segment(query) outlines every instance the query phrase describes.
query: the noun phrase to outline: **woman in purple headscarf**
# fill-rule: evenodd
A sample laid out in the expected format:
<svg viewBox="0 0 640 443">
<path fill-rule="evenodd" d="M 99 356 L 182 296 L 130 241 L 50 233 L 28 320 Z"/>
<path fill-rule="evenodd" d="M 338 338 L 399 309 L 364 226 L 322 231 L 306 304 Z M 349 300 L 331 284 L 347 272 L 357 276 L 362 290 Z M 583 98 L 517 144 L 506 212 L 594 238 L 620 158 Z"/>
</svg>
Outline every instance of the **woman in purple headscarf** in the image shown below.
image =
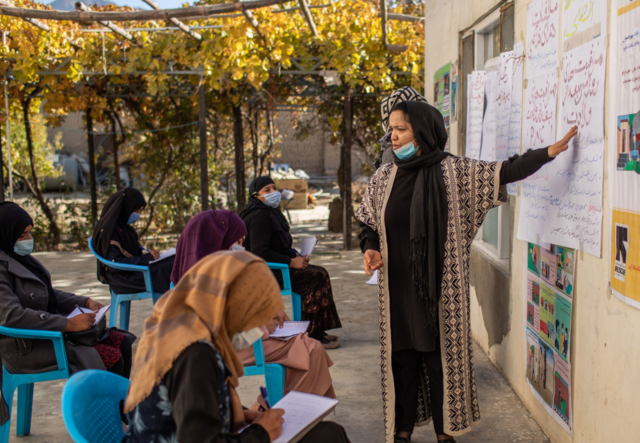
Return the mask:
<svg viewBox="0 0 640 443">
<path fill-rule="evenodd" d="M 263 326 L 263 348 L 266 362 L 281 364 L 287 368 L 285 383 L 285 393 L 294 390 L 335 398 L 329 368 L 333 363 L 320 342 L 311 338 L 305 333 L 287 340 L 269 339 L 269 332 L 273 332 L 277 325 L 288 318 L 283 310 L 270 324 Z M 210 254 L 223 250 L 244 250 L 242 244 L 247 234 L 247 230 L 243 221 L 235 212 L 228 210 L 210 210 L 198 214 L 188 222 L 177 243 L 176 254 L 171 280 L 175 285 L 185 273 L 201 259 Z M 237 353 L 244 365 L 255 365 L 255 360 L 252 346 Z"/>
</svg>

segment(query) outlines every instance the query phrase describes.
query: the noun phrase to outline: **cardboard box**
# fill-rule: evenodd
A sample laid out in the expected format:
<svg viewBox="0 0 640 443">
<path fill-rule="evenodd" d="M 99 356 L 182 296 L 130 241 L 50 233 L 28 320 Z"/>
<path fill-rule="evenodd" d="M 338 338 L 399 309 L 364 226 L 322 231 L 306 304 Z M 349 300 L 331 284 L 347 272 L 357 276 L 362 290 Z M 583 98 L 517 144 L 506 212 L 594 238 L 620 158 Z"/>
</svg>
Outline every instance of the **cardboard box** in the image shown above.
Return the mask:
<svg viewBox="0 0 640 443">
<path fill-rule="evenodd" d="M 273 179 L 278 189 L 288 189 L 294 192 L 294 196 L 292 200 L 287 203 L 287 202 L 283 200 L 281 206 L 286 209 L 307 209 L 308 197 L 308 189 L 307 180 L 299 178 L 292 179 L 286 178 L 288 179 Z"/>
</svg>

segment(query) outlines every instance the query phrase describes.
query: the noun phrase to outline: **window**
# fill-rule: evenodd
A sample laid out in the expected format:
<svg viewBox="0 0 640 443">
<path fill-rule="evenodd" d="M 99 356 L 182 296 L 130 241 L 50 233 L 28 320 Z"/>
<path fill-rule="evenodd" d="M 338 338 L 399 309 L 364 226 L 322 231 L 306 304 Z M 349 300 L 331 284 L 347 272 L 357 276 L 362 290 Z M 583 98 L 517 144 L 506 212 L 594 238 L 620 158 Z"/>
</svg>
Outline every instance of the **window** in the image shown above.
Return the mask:
<svg viewBox="0 0 640 443">
<path fill-rule="evenodd" d="M 509 51 L 513 49 L 515 35 L 514 30 L 514 2 L 510 2 L 502 7 L 491 12 L 481 20 L 462 32 L 460 46 L 461 73 L 462 101 L 459 106 L 462 111 L 459 125 L 460 129 L 459 139 L 460 143 L 458 152 L 463 156 L 465 152 L 467 86 L 466 82 L 470 73 L 475 70 L 497 70 L 497 58 L 501 52 Z M 475 245 L 485 253 L 495 260 L 500 266 L 508 268 L 509 240 L 510 236 L 509 221 L 509 204 L 507 203 L 489 211 L 477 235 Z"/>
</svg>

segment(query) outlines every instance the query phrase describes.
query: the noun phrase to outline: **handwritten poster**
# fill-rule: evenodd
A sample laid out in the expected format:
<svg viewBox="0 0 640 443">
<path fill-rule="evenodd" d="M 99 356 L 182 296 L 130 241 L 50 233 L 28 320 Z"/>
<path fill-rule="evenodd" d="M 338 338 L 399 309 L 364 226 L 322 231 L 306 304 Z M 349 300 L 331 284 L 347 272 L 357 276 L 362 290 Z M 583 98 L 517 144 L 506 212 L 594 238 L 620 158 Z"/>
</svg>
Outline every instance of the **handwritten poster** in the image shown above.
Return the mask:
<svg viewBox="0 0 640 443">
<path fill-rule="evenodd" d="M 513 74 L 512 75 L 512 84 L 511 105 L 509 119 L 509 127 L 507 145 L 507 158 L 521 153 L 522 122 L 521 117 L 522 117 L 523 75 L 523 58 L 524 46 L 522 41 L 514 45 L 513 54 L 514 59 L 512 65 Z M 516 195 L 519 183 L 511 183 L 507 185 L 507 190 L 509 195 Z"/>
<path fill-rule="evenodd" d="M 528 79 L 524 110 L 523 139 L 523 147 L 525 152 L 529 149 L 536 149 L 548 146 L 556 142 L 557 99 L 558 97 L 558 91 L 556 71 L 550 71 Z"/>
<path fill-rule="evenodd" d="M 525 299 L 524 304 L 525 326 L 525 377 L 534 395 L 547 411 L 568 433 L 572 434 L 570 349 L 571 347 L 572 299 L 555 286 L 556 276 L 565 272 L 571 275 L 575 275 L 575 250 L 552 244 L 548 249 L 532 243 L 528 243 L 524 266 Z M 540 258 L 540 250 L 542 259 L 539 267 L 537 264 Z"/>
<path fill-rule="evenodd" d="M 613 50 L 612 70 L 614 77 L 610 84 L 612 88 L 610 95 L 609 148 L 608 169 L 609 199 L 611 207 L 611 242 L 610 257 L 611 285 L 613 294 L 624 302 L 640 309 L 640 101 L 640 4 L 636 1 L 616 0 L 612 12 L 614 18 L 611 38 Z"/>
<path fill-rule="evenodd" d="M 607 0 L 562 0 L 563 6 L 563 23 L 562 32 L 563 40 L 568 39 L 573 37 L 580 38 L 582 33 L 588 30 L 593 30 L 589 33 L 589 37 L 593 36 L 598 37 L 602 35 L 606 35 L 607 11 Z"/>
<path fill-rule="evenodd" d="M 554 69 L 558 66 L 559 42 L 559 0 L 536 0 L 530 4 L 528 9 L 526 42 L 527 54 L 527 78 L 533 77 L 550 70 Z"/>
<path fill-rule="evenodd" d="M 512 94 L 513 76 L 513 67 L 515 60 L 514 51 L 500 53 L 499 58 L 497 76 L 497 87 L 495 99 L 496 119 L 496 134 L 495 161 L 503 161 L 508 159 L 508 144 Z"/>
<path fill-rule="evenodd" d="M 557 100 L 558 94 L 557 80 L 555 70 L 528 79 L 528 84 L 525 97 L 522 136 L 523 151 L 547 147 L 556 141 Z M 535 173 L 521 182 L 521 201 L 517 235 L 518 239 L 531 242 L 541 242 L 547 221 L 547 214 L 551 199 L 551 164 L 548 163 Z"/>
<path fill-rule="evenodd" d="M 576 249 L 580 248 L 597 257 L 601 257 L 603 178 L 604 170 L 604 101 L 606 58 L 604 39 L 597 39 L 564 54 L 561 81 L 560 110 L 560 137 L 568 132 L 572 126 L 577 125 L 578 133 L 571 142 L 568 149 L 549 164 L 552 190 L 544 233 L 542 240 L 549 243 L 563 244 Z"/>
<path fill-rule="evenodd" d="M 487 106 L 484 114 L 482 130 L 482 143 L 480 155 L 480 160 L 487 161 L 496 161 L 496 148 L 497 100 L 498 72 L 494 71 L 486 74 L 485 85 L 485 95 Z"/>
<path fill-rule="evenodd" d="M 482 140 L 482 131 L 484 107 L 485 77 L 485 71 L 475 71 L 468 75 L 467 88 L 467 128 L 465 153 L 467 157 L 474 159 L 479 160 Z"/>
</svg>

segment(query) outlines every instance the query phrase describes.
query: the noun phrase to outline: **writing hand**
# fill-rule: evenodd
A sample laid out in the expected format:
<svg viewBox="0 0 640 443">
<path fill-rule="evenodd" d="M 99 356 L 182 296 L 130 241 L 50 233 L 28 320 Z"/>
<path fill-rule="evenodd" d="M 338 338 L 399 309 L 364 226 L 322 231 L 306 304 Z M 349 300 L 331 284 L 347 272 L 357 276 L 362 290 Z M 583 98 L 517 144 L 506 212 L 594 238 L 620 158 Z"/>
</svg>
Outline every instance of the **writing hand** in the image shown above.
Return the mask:
<svg viewBox="0 0 640 443">
<path fill-rule="evenodd" d="M 374 271 L 383 267 L 383 263 L 380 252 L 375 250 L 370 249 L 365 252 L 363 260 L 364 262 L 364 269 L 368 276 L 372 276 Z"/>
<path fill-rule="evenodd" d="M 276 315 L 275 319 L 277 320 L 278 324 L 280 327 L 281 329 L 284 325 L 284 321 L 290 321 L 290 319 L 284 310 L 282 310 Z"/>
<path fill-rule="evenodd" d="M 151 250 L 150 253 L 152 256 L 154 260 L 158 260 L 160 256 L 160 252 L 156 250 Z"/>
<path fill-rule="evenodd" d="M 84 314 L 80 314 L 67 320 L 67 325 L 64 332 L 75 332 L 84 331 L 89 329 L 93 326 L 95 319 L 96 313 L 86 313 Z"/>
<path fill-rule="evenodd" d="M 244 419 L 245 423 L 252 423 L 259 418 L 262 414 L 261 412 L 252 410 L 245 410 L 243 411 Z"/>
<path fill-rule="evenodd" d="M 266 324 L 265 326 L 269 334 L 271 334 L 275 332 L 278 326 L 277 319 L 273 319 L 273 320 Z"/>
<path fill-rule="evenodd" d="M 282 426 L 284 422 L 283 416 L 285 411 L 282 409 L 269 409 L 263 413 L 252 423 L 259 425 L 265 429 L 269 436 L 271 441 L 276 440 L 280 435 L 282 431 Z"/>
<path fill-rule="evenodd" d="M 567 150 L 569 141 L 577 134 L 577 126 L 573 126 L 567 134 L 560 140 L 552 145 L 548 149 L 548 153 L 549 157 L 554 158 L 561 153 Z"/>
</svg>

